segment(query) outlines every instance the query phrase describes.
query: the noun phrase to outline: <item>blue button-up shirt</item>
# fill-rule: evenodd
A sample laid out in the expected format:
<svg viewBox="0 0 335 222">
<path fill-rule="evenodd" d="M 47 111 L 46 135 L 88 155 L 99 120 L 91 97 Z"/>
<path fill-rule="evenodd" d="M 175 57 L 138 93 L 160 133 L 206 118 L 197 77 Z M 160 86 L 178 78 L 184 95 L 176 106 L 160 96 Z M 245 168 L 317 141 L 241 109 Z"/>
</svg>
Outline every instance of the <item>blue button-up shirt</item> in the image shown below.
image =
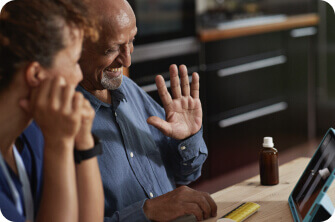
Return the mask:
<svg viewBox="0 0 335 222">
<path fill-rule="evenodd" d="M 207 148 L 203 139 L 201 130 L 196 134 L 182 141 L 178 141 L 165 136 L 158 130 L 146 122 L 147 118 L 151 116 L 157 116 L 165 120 L 165 112 L 155 101 L 131 80 L 125 76 L 123 82 L 118 90 L 110 91 L 112 98 L 112 104 L 107 104 L 99 100 L 80 86 L 78 88 L 91 103 L 96 113 L 95 119 L 93 125 L 93 133 L 97 135 L 101 140 L 103 145 L 103 155 L 99 156 L 98 159 L 104 188 L 105 198 L 105 221 L 148 221 L 143 211 L 143 205 L 148 198 L 154 198 L 170 191 L 176 188 L 176 184 L 181 184 L 185 185 L 197 179 L 201 173 L 201 168 L 207 156 Z"/>
</svg>

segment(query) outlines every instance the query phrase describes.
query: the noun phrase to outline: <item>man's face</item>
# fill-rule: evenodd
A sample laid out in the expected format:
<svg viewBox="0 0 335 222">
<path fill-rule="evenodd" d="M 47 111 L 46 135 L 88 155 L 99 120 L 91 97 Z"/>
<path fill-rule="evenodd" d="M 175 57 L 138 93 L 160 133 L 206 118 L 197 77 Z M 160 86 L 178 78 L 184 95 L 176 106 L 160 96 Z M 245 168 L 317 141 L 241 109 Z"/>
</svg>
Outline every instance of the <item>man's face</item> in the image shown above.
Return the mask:
<svg viewBox="0 0 335 222">
<path fill-rule="evenodd" d="M 86 41 L 84 45 L 82 57 L 80 63 L 84 76 L 82 84 L 87 90 L 101 90 L 105 89 L 112 90 L 119 88 L 122 82 L 123 71 L 123 67 L 129 67 L 131 64 L 131 54 L 134 48 L 133 43 L 137 30 L 135 18 L 127 15 L 127 13 L 121 11 L 118 15 L 107 19 L 102 24 L 102 28 L 98 42 L 94 43 Z"/>
</svg>

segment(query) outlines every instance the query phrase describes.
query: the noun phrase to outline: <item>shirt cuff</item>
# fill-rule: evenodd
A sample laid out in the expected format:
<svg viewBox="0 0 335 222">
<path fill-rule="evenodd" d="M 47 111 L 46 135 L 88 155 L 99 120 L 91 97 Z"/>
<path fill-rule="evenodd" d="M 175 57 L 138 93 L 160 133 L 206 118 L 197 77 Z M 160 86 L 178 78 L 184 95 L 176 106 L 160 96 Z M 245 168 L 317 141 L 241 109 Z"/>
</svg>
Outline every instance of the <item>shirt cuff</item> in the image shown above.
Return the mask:
<svg viewBox="0 0 335 222">
<path fill-rule="evenodd" d="M 146 221 L 150 222 L 150 221 L 146 216 L 143 209 L 144 204 L 147 199 L 145 199 L 130 205 L 132 206 L 127 207 L 120 212 L 120 221 L 132 221 L 137 222 L 135 221 L 141 222 Z"/>
<path fill-rule="evenodd" d="M 205 143 L 203 139 L 203 128 L 201 128 L 197 133 L 190 137 L 180 142 L 177 147 L 178 147 L 178 152 L 182 158 L 182 160 L 183 162 L 188 161 L 195 158 L 199 156 L 199 152 L 202 153 L 207 154 L 207 148 Z"/>
</svg>

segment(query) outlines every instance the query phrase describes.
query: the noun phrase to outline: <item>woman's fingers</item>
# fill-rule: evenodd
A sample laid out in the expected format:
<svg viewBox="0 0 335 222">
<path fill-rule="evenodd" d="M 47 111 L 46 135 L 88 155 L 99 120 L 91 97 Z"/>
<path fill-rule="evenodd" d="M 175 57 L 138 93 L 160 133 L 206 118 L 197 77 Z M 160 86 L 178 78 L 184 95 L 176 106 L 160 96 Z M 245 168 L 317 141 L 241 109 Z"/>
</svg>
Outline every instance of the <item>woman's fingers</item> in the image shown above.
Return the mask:
<svg viewBox="0 0 335 222">
<path fill-rule="evenodd" d="M 30 101 L 31 108 L 32 112 L 34 112 L 36 108 L 40 108 L 45 107 L 49 100 L 50 91 L 52 83 L 52 79 L 44 79 L 46 80 L 42 81 L 39 87 L 32 89 Z"/>
<path fill-rule="evenodd" d="M 72 106 L 73 112 L 77 114 L 81 113 L 81 109 L 84 101 L 84 99 L 83 95 L 79 92 L 75 92 L 74 96 L 73 97 L 73 101 Z"/>
<path fill-rule="evenodd" d="M 58 110 L 61 107 L 62 103 L 61 99 L 63 87 L 64 86 L 66 85 L 65 81 L 63 77 L 58 77 L 57 75 L 57 77 L 53 79 L 51 87 L 50 96 L 49 100 L 51 105 L 50 109 L 51 108 L 54 111 Z"/>
</svg>

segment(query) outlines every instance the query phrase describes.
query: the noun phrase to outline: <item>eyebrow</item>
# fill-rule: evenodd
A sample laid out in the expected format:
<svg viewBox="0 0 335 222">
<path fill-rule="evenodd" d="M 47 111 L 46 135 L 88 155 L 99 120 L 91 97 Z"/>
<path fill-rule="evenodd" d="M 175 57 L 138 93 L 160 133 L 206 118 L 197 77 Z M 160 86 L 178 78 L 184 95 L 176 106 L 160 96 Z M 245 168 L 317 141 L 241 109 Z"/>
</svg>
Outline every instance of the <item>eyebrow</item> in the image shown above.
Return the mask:
<svg viewBox="0 0 335 222">
<path fill-rule="evenodd" d="M 110 42 L 110 43 L 103 41 L 105 42 L 100 42 L 98 43 L 98 47 L 102 49 L 103 50 L 107 49 L 105 48 L 110 48 L 114 46 L 119 46 L 125 43 L 121 42 L 123 43 L 117 42 Z M 137 27 L 134 35 L 134 36 L 132 40 L 134 40 L 136 35 L 137 35 L 138 31 Z"/>
<path fill-rule="evenodd" d="M 120 42 L 113 42 L 111 45 L 111 46 L 116 45 L 118 46 L 124 44 L 122 41 L 122 43 Z M 138 31 L 137 27 L 136 30 L 134 33 L 132 40 L 134 40 L 136 35 L 137 35 Z"/>
</svg>

